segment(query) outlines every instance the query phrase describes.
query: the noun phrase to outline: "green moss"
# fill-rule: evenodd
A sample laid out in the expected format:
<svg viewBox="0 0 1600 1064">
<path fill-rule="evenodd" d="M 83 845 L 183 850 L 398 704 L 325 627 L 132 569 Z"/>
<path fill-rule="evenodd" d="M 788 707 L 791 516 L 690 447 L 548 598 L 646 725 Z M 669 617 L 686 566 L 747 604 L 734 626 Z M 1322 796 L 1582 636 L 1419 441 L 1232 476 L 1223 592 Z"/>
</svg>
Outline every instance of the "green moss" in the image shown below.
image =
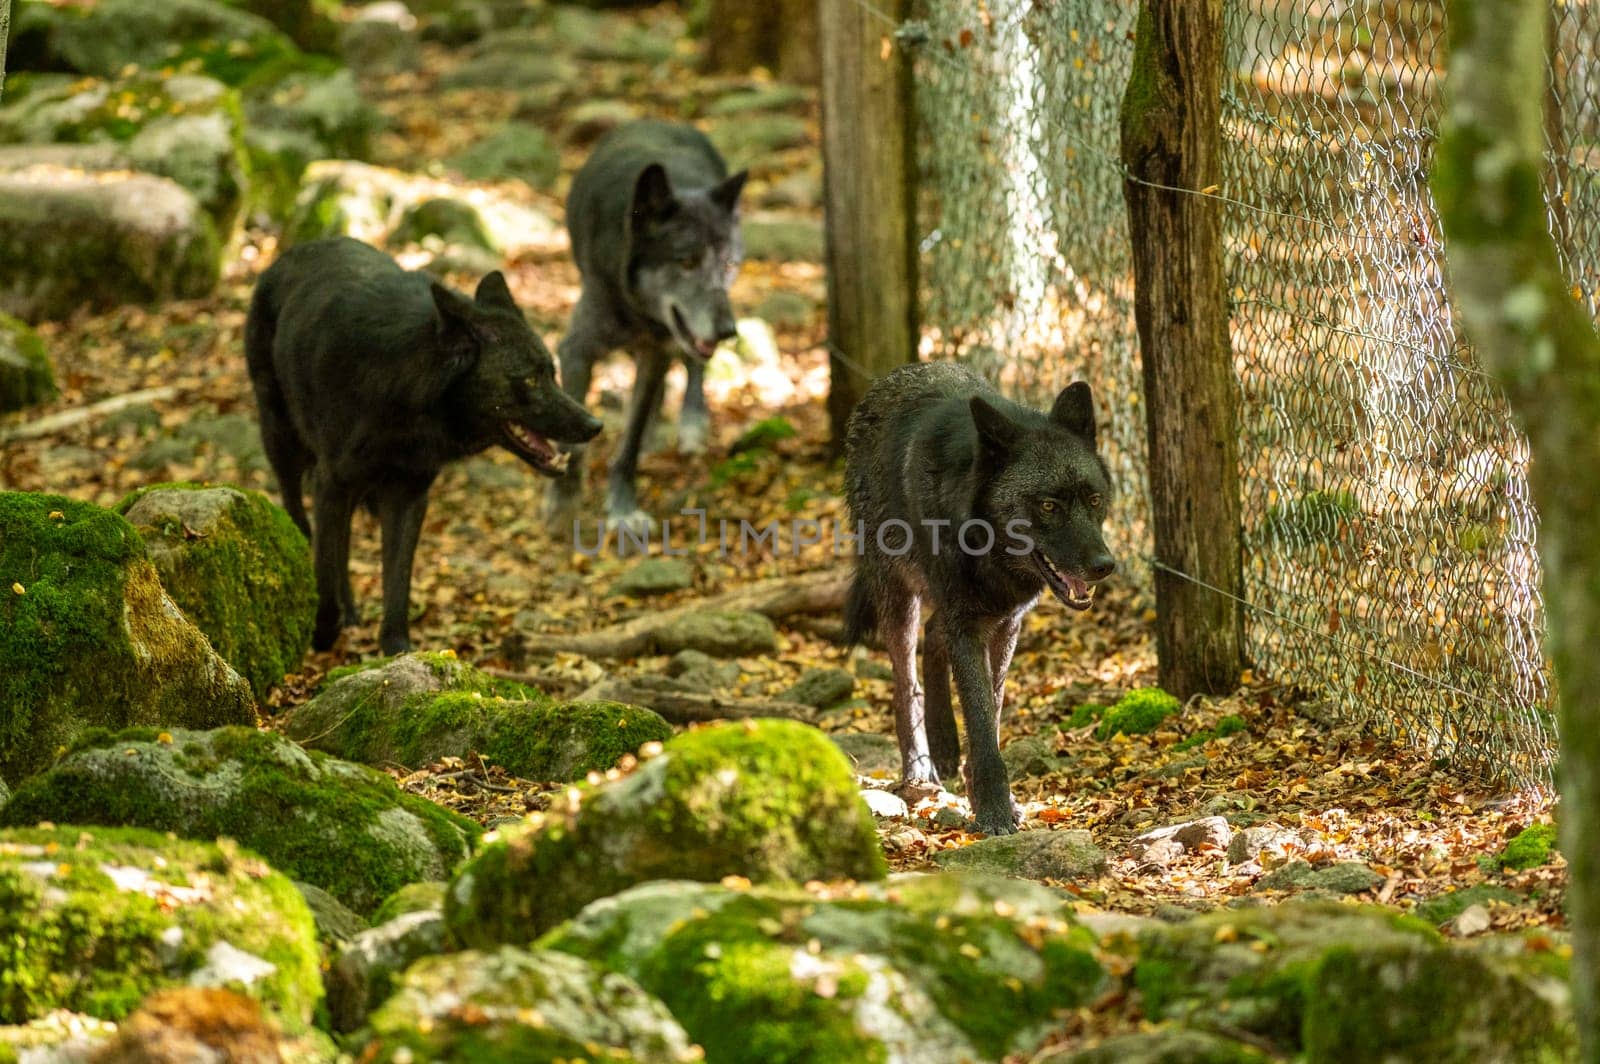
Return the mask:
<svg viewBox="0 0 1600 1064">
<path fill-rule="evenodd" d="M 247 679 L 259 698 L 299 664 L 309 647 L 317 592 L 307 542 L 288 515 L 259 492 L 182 482 L 144 487 L 125 497 L 113 509 L 124 516 L 152 492 L 226 490 L 235 496 L 198 538 L 174 512 L 156 512 L 156 524 L 139 524 L 169 595 L 209 640 L 216 651 Z"/>
<path fill-rule="evenodd" d="M 1557 831 L 1553 824 L 1533 824 L 1521 831 L 1506 844 L 1498 858 L 1499 865 L 1520 871 L 1547 864 L 1557 842 Z"/>
<path fill-rule="evenodd" d="M 1175 697 L 1158 688 L 1141 688 L 1128 693 L 1112 706 L 1106 709 L 1095 732 L 1097 739 L 1108 739 L 1117 734 L 1144 734 L 1154 730 L 1165 720 L 1179 711 L 1181 705 Z"/>
<path fill-rule="evenodd" d="M 0 412 L 9 412 L 50 400 L 60 394 L 54 382 L 53 369 L 43 341 L 35 331 L 18 319 L 0 313 Z"/>
<path fill-rule="evenodd" d="M 231 847 L 172 839 L 140 830 L 62 828 L 0 832 L 0 1022 L 17 1023 L 59 1007 L 110 1019 L 124 1017 L 152 990 L 185 983 L 188 974 L 204 966 L 207 949 L 221 941 L 269 962 L 275 969 L 244 991 L 265 1003 L 293 1032 L 305 1029 L 321 993 L 314 926 L 305 902 L 289 881 Z M 114 883 L 109 869 L 127 869 Z M 183 929 L 180 938 L 168 935 L 174 926 Z"/>
<path fill-rule="evenodd" d="M 436 237 L 448 244 L 462 245 L 494 250 L 495 244 L 479 212 L 469 204 L 458 200 L 438 197 L 425 200 L 406 211 L 386 239 L 391 247 L 422 243 L 425 238 Z"/>
<path fill-rule="evenodd" d="M 198 839 L 233 838 L 258 853 L 291 878 L 321 887 L 356 912 L 368 915 L 380 901 L 408 882 L 439 877 L 467 852 L 479 829 L 471 822 L 418 797 L 401 792 L 385 774 L 313 753 L 305 754 L 277 735 L 236 727 L 205 733 L 176 733 L 168 744 L 144 731 L 102 735 L 47 772 L 26 781 L 0 811 L 0 824 L 21 825 L 47 820 L 151 828 Z M 412 845 L 396 839 L 395 828 L 384 820 L 397 810 L 409 814 L 427 835 Z M 117 755 L 109 760 L 92 756 L 103 749 Z M 161 762 L 170 760 L 174 768 L 162 771 Z"/>
<path fill-rule="evenodd" d="M 1524 900 L 1519 894 L 1494 884 L 1480 883 L 1461 890 L 1439 895 L 1417 904 L 1414 913 L 1415 917 L 1431 927 L 1436 927 L 1454 919 L 1472 905 L 1496 902 L 1514 904 Z"/>
<path fill-rule="evenodd" d="M 578 811 L 549 819 L 537 830 L 507 830 L 462 871 L 447 898 L 446 913 L 453 934 L 469 945 L 527 941 L 590 903 L 647 880 L 670 878 L 714 881 L 733 873 L 761 882 L 795 882 L 816 878 L 878 879 L 887 871 L 871 816 L 861 799 L 847 760 L 820 731 L 795 721 L 766 720 L 710 727 L 679 735 L 666 745 L 665 753 L 617 784 L 581 789 Z"/>
<path fill-rule="evenodd" d="M 1242 717 L 1235 715 L 1229 715 L 1222 718 L 1215 729 L 1202 730 L 1177 743 L 1172 749 L 1179 751 L 1184 751 L 1201 745 L 1214 739 L 1226 737 L 1247 730 L 1247 725 Z"/>
<path fill-rule="evenodd" d="M 406 884 L 384 900 L 373 914 L 371 920 L 373 926 L 380 926 L 400 916 L 415 912 L 442 909 L 446 884 L 440 880 Z"/>
<path fill-rule="evenodd" d="M 759 421 L 744 431 L 729 449 L 729 454 L 737 454 L 749 451 L 769 450 L 778 442 L 796 437 L 797 432 L 792 422 L 784 416 L 774 416 Z"/>
</svg>

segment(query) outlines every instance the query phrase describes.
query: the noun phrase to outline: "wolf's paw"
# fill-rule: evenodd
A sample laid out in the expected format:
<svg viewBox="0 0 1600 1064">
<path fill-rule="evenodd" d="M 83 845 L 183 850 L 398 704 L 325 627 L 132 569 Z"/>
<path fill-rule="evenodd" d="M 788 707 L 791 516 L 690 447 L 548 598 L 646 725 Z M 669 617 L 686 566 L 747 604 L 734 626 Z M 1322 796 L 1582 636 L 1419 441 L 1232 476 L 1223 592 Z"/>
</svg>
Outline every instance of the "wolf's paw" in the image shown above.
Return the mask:
<svg viewBox="0 0 1600 1064">
<path fill-rule="evenodd" d="M 1011 809 L 996 810 L 990 809 L 979 809 L 974 818 L 974 830 L 990 836 L 1008 835 L 1016 833 L 1020 825 L 1020 815 Z"/>
<path fill-rule="evenodd" d="M 319 652 L 327 651 L 333 648 L 341 633 L 342 627 L 336 617 L 330 621 L 319 619 L 314 629 L 312 637 L 312 649 Z"/>
<path fill-rule="evenodd" d="M 709 437 L 709 424 L 703 419 L 681 419 L 677 429 L 677 448 L 680 453 L 686 455 L 700 455 L 707 452 Z"/>
<path fill-rule="evenodd" d="M 573 520 L 579 516 L 579 496 L 575 493 L 570 493 L 553 484 L 546 492 L 542 507 L 542 516 L 553 532 L 565 532 L 570 530 Z"/>
<path fill-rule="evenodd" d="M 606 522 L 608 529 L 613 529 L 619 532 L 626 532 L 635 537 L 649 536 L 654 527 L 654 519 L 642 509 L 636 507 L 629 510 L 612 510 L 607 513 Z"/>
</svg>

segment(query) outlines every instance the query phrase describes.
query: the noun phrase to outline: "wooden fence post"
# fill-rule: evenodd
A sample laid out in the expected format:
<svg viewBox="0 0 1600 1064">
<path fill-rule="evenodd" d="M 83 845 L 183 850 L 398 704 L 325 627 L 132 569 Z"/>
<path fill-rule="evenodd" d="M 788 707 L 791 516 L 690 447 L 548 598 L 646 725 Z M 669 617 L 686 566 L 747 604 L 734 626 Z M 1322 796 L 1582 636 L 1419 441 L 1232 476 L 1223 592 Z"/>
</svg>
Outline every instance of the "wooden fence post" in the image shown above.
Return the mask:
<svg viewBox="0 0 1600 1064">
<path fill-rule="evenodd" d="M 1141 0 L 1132 70 L 1121 108 L 1121 146 L 1136 288 L 1135 305 L 1145 390 L 1156 567 L 1157 643 L 1161 686 L 1183 699 L 1195 693 L 1235 690 L 1243 661 L 1241 509 L 1238 463 L 1238 404 L 1222 258 L 1220 200 L 1196 192 L 1215 189 L 1220 181 L 1220 108 L 1223 46 L 1222 0 Z"/>
<path fill-rule="evenodd" d="M 842 446 L 849 415 L 872 379 L 916 358 L 919 338 L 915 193 L 914 120 L 910 56 L 892 34 L 895 27 L 853 0 L 816 0 L 820 5 L 824 166 L 831 385 L 828 405 L 834 445 Z M 910 0 L 887 0 L 879 6 L 896 22 L 905 19 Z"/>
<path fill-rule="evenodd" d="M 11 0 L 0 0 L 0 101 L 4 96 L 5 68 L 5 58 L 11 18 Z"/>
</svg>

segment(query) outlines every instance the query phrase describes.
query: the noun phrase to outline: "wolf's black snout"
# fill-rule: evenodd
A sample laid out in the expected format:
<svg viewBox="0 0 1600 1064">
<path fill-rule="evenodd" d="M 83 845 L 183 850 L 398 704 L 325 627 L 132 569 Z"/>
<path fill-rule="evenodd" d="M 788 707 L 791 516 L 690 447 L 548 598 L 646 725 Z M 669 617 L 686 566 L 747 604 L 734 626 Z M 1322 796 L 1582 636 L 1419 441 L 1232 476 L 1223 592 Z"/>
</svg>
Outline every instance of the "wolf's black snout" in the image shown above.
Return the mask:
<svg viewBox="0 0 1600 1064">
<path fill-rule="evenodd" d="M 578 435 L 581 442 L 586 442 L 593 439 L 602 430 L 602 421 L 585 411 L 582 415 L 582 419 L 578 427 Z"/>
<path fill-rule="evenodd" d="M 1091 580 L 1098 581 L 1103 580 L 1108 577 L 1114 572 L 1116 567 L 1115 562 L 1109 554 L 1103 553 L 1090 559 L 1087 565 L 1087 575 Z"/>
<path fill-rule="evenodd" d="M 717 321 L 714 341 L 718 344 L 737 337 L 737 329 L 734 320 L 731 317 Z"/>
</svg>

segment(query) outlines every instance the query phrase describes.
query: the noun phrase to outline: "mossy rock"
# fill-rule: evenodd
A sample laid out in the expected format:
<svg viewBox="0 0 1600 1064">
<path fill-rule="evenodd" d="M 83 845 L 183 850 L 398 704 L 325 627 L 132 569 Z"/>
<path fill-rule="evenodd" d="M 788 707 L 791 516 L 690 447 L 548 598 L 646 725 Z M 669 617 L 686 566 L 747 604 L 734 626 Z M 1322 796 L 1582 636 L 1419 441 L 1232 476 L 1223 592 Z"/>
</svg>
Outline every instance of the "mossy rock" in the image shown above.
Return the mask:
<svg viewBox="0 0 1600 1064">
<path fill-rule="evenodd" d="M 611 130 L 641 117 L 641 112 L 638 107 L 624 100 L 610 99 L 596 99 L 579 102 L 564 110 L 561 115 L 563 140 L 570 146 L 580 146 L 592 143 Z"/>
<path fill-rule="evenodd" d="M 1290 902 L 1276 907 L 1213 912 L 1175 925 L 1155 925 L 1141 934 L 1133 982 L 1142 995 L 1145 1014 L 1152 1019 L 1178 1019 L 1204 1027 L 1215 1018 L 1232 1029 L 1256 1033 L 1284 1047 L 1297 1047 L 1306 1013 L 1308 979 L 1328 951 L 1346 948 L 1377 951 L 1431 948 L 1441 942 L 1436 931 L 1423 922 L 1388 910 L 1331 903 Z"/>
<path fill-rule="evenodd" d="M 246 93 L 245 111 L 251 132 L 270 131 L 314 147 L 316 158 L 335 160 L 368 158 L 373 137 L 384 128 L 386 120 L 381 112 L 364 97 L 350 70 L 316 66 L 289 72 L 265 84 L 251 87 Z"/>
<path fill-rule="evenodd" d="M 82 308 L 208 296 L 220 276 L 221 246 L 213 223 L 192 193 L 166 178 L 132 172 L 90 173 L 58 167 L 35 167 L 0 175 L 0 310 L 30 321 L 66 317 Z"/>
<path fill-rule="evenodd" d="M 712 117 L 722 117 L 753 112 L 786 110 L 805 104 L 811 95 L 802 86 L 776 83 L 752 88 L 744 88 L 721 96 L 705 105 L 703 109 L 705 114 Z"/>
<path fill-rule="evenodd" d="M 901 876 L 888 883 L 822 896 L 784 887 L 737 890 L 715 884 L 652 882 L 595 903 L 536 943 L 540 947 L 577 954 L 634 979 L 665 1002 L 711 1061 L 752 1060 L 828 1064 L 907 1059 L 934 1064 L 1028 1055 L 1054 1026 L 1056 1013 L 1091 1001 L 1107 982 L 1090 932 L 1075 925 L 1061 898 L 1034 885 L 956 876 Z"/>
<path fill-rule="evenodd" d="M 299 57 L 294 43 L 265 19 L 211 0 L 165 0 L 157 5 L 144 0 L 99 0 L 92 4 L 55 4 L 42 0 L 21 0 L 16 6 L 7 63 L 14 70 L 69 70 L 88 75 L 113 76 L 129 65 L 147 68 L 178 67 L 197 60 L 206 72 L 236 85 L 264 66 Z"/>
<path fill-rule="evenodd" d="M 449 244 L 493 250 L 494 245 L 481 216 L 472 206 L 461 201 L 442 197 L 425 200 L 405 210 L 386 238 L 391 246 L 403 246 L 409 244 L 420 244 L 430 236 Z"/>
<path fill-rule="evenodd" d="M 1255 890 L 1296 891 L 1323 891 L 1334 894 L 1357 894 L 1377 889 L 1383 882 L 1383 878 L 1362 862 L 1338 862 L 1322 867 L 1314 867 L 1301 859 L 1289 862 L 1260 879 L 1255 886 Z"/>
<path fill-rule="evenodd" d="M 1329 948 L 1305 978 L 1302 1042 L 1306 1064 L 1343 1064 L 1350 1061 L 1411 1060 L 1442 1064 L 1478 1064 L 1482 1062 L 1559 1061 L 1575 1059 L 1576 1037 L 1569 1010 L 1567 980 L 1531 974 L 1476 951 L 1415 942 L 1376 947 L 1358 943 Z"/>
<path fill-rule="evenodd" d="M 347 672 L 334 672 L 316 697 L 290 713 L 284 725 L 287 734 L 310 747 L 361 763 L 421 767 L 445 757 L 475 753 L 523 778 L 560 781 L 580 779 L 592 771 L 604 771 L 646 743 L 671 738 L 671 727 L 650 709 L 613 702 L 587 701 L 556 702 L 526 685 L 489 676 L 447 653 L 405 654 Z"/>
<path fill-rule="evenodd" d="M 755 261 L 790 262 L 821 262 L 825 254 L 825 236 L 820 222 L 811 218 L 774 216 L 747 217 L 740 224 L 746 258 Z"/>
<path fill-rule="evenodd" d="M 714 124 L 708 134 L 733 169 L 770 164 L 772 154 L 807 144 L 810 138 L 809 126 L 804 119 L 796 115 L 778 113 L 774 114 L 737 114 L 723 117 Z"/>
<path fill-rule="evenodd" d="M 362 1061 L 393 1064 L 421 1060 L 452 1064 L 510 1064 L 521 1061 L 596 1060 L 658 1064 L 699 1059 L 680 1025 L 664 1005 L 627 978 L 566 954 L 503 947 L 489 952 L 467 952 L 421 960 L 407 971 L 395 995 L 370 1019 L 372 1036 L 361 1053 Z"/>
<path fill-rule="evenodd" d="M 0 492 L 0 660 L 8 664 L 0 673 L 0 776 L 14 781 L 40 770 L 87 729 L 142 725 L 201 728 L 255 722 L 254 701 L 247 682 L 226 664 L 167 595 L 135 529 L 114 512 L 58 496 Z"/>
<path fill-rule="evenodd" d="M 818 313 L 818 304 L 813 300 L 795 292 L 778 289 L 765 297 L 755 307 L 755 315 L 776 328 L 799 329 L 808 326 Z"/>
<path fill-rule="evenodd" d="M 401 887 L 382 902 L 371 918 L 374 927 L 410 913 L 429 911 L 442 911 L 446 883 L 441 880 L 412 883 Z"/>
<path fill-rule="evenodd" d="M 196 838 L 231 837 L 263 856 L 287 876 L 322 888 L 360 915 L 370 914 L 388 895 L 406 883 L 444 878 L 468 853 L 478 829 L 470 822 L 423 799 L 400 791 L 387 775 L 303 749 L 279 735 L 246 728 L 225 728 L 207 732 L 143 729 L 87 736 L 52 768 L 20 785 L 0 813 L 0 824 L 30 824 L 44 820 L 144 827 Z"/>
<path fill-rule="evenodd" d="M 1104 871 L 1106 864 L 1105 854 L 1093 843 L 1088 831 L 1040 829 L 984 838 L 963 847 L 941 851 L 935 855 L 936 862 L 944 868 L 1034 879 L 1073 880 L 1093 877 Z"/>
<path fill-rule="evenodd" d="M 423 958 L 447 951 L 447 930 L 442 914 L 435 908 L 399 915 L 350 937 L 338 950 L 330 963 L 324 982 L 327 992 L 327 1004 L 332 1030 L 343 1033 L 356 1030 L 364 1024 L 371 1012 L 390 996 L 397 978 L 413 963 Z"/>
<path fill-rule="evenodd" d="M 658 556 L 640 560 L 614 582 L 610 590 L 610 594 L 640 598 L 652 597 L 686 589 L 692 586 L 694 573 L 691 565 L 682 558 Z"/>
<path fill-rule="evenodd" d="M 698 650 L 717 657 L 732 657 L 774 652 L 777 648 L 776 629 L 771 620 L 762 614 L 749 611 L 712 609 L 695 611 L 682 615 L 660 629 L 654 636 L 655 652 L 670 655 L 688 649 Z"/>
<path fill-rule="evenodd" d="M 779 696 L 780 700 L 798 703 L 820 709 L 835 705 L 850 698 L 854 691 L 855 677 L 847 670 L 836 668 L 812 668 L 805 671 L 798 680 Z"/>
<path fill-rule="evenodd" d="M 1501 866 L 1520 871 L 1547 864 L 1558 842 L 1556 826 L 1549 824 L 1532 824 L 1509 840 L 1497 858 L 1497 863 Z"/>
<path fill-rule="evenodd" d="M 332 949 L 369 928 L 369 922 L 348 908 L 328 892 L 312 884 L 296 882 L 295 885 L 311 910 L 319 942 L 326 949 Z"/>
<path fill-rule="evenodd" d="M 1061 1059 L 1063 1064 L 1270 1064 L 1275 1059 L 1244 1043 L 1213 1033 L 1179 1027 L 1166 1028 L 1112 1037 L 1091 1048 L 1078 1051 Z"/>
<path fill-rule="evenodd" d="M 0 831 L 0 972 L 0 1022 L 21 1023 L 57 1008 L 114 1020 L 129 1014 L 150 991 L 181 985 L 226 986 L 261 1002 L 289 1031 L 306 1029 L 321 996 L 315 929 L 304 900 L 289 880 L 230 844 L 173 839 L 149 830 L 62 827 Z"/>
<path fill-rule="evenodd" d="M 260 697 L 299 664 L 309 647 L 317 596 L 308 543 L 288 515 L 260 493 L 231 487 L 171 484 L 139 489 L 114 507 L 140 532 L 167 592 L 225 660 L 248 680 Z"/>
<path fill-rule="evenodd" d="M 1454 919 L 1471 906 L 1498 903 L 1513 905 L 1524 902 L 1523 896 L 1504 887 L 1488 883 L 1480 883 L 1460 890 L 1435 896 L 1417 904 L 1412 911 L 1413 915 L 1435 927 L 1443 925 Z"/>
<path fill-rule="evenodd" d="M 448 164 L 468 179 L 488 181 L 511 179 L 522 180 L 536 189 L 547 190 L 554 184 L 560 168 L 560 155 L 543 129 L 525 123 L 511 122 L 452 156 Z"/>
<path fill-rule="evenodd" d="M 707 727 L 677 737 L 625 779 L 580 791 L 581 798 L 532 827 L 507 828 L 454 878 L 444 908 L 454 936 L 468 946 L 526 942 L 594 900 L 648 879 L 669 878 L 715 881 L 732 874 L 763 882 L 882 878 L 886 870 L 872 818 L 842 754 L 816 729 L 791 721 L 767 720 Z"/>
<path fill-rule="evenodd" d="M 1108 739 L 1118 734 L 1132 735 L 1150 733 L 1182 708 L 1177 698 L 1158 688 L 1151 687 L 1133 690 L 1104 710 L 1095 733 L 1097 739 Z"/>
<path fill-rule="evenodd" d="M 221 0 L 229 6 L 244 10 L 266 20 L 286 35 L 301 49 L 313 52 L 326 53 L 333 48 L 337 35 L 336 19 L 341 5 L 338 0 Z"/>
<path fill-rule="evenodd" d="M 527 47 L 498 47 L 489 45 L 492 39 L 486 39 L 474 55 L 443 75 L 439 83 L 442 89 L 521 89 L 548 84 L 569 85 L 578 81 L 580 71 L 571 60 L 561 55 L 531 50 Z"/>
<path fill-rule="evenodd" d="M 0 413 L 12 412 L 50 400 L 58 394 L 54 379 L 53 369 L 42 339 L 26 324 L 15 318 L 0 313 Z"/>
<path fill-rule="evenodd" d="M 417 70 L 420 64 L 416 20 L 400 0 L 382 0 L 356 7 L 352 16 L 343 23 L 339 41 L 339 52 L 345 63 L 364 77 L 380 76 Z"/>
</svg>

